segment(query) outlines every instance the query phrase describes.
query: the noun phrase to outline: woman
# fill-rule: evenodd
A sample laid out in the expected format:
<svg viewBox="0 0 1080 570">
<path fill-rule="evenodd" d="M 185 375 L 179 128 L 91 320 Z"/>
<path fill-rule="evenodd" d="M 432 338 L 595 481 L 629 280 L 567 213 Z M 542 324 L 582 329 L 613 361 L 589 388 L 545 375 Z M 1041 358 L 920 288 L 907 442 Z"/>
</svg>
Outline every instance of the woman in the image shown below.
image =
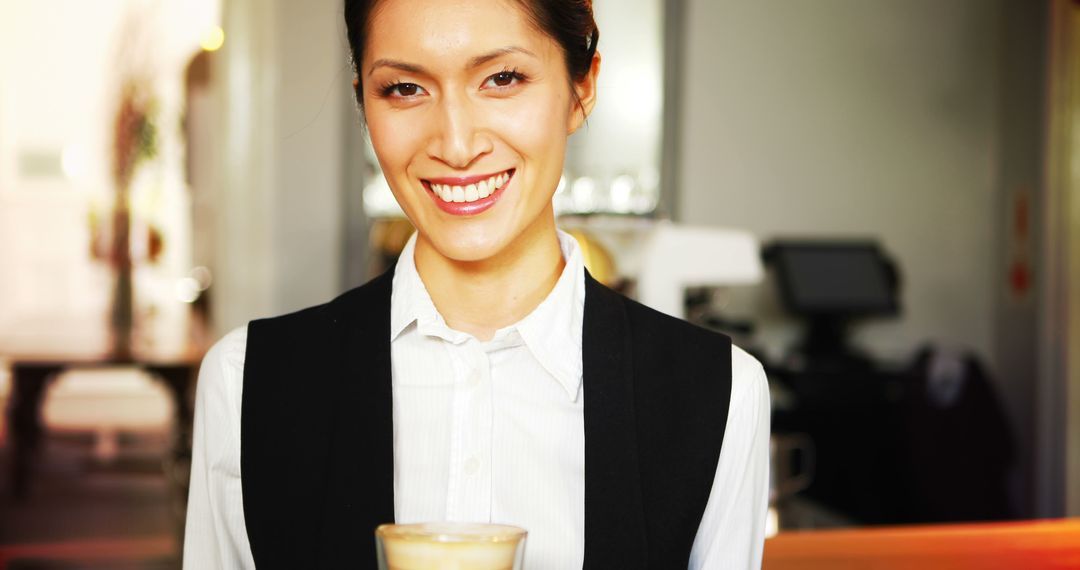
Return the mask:
<svg viewBox="0 0 1080 570">
<path fill-rule="evenodd" d="M 589 0 L 345 0 L 345 15 L 356 72 L 356 91 L 379 162 L 398 202 L 417 229 L 393 270 L 327 304 L 282 317 L 257 321 L 224 337 L 207 355 L 199 381 L 185 558 L 186 568 L 348 568 L 374 567 L 373 529 L 378 523 L 447 520 L 506 522 L 529 530 L 526 568 L 747 568 L 760 566 L 768 488 L 768 394 L 761 366 L 725 338 L 657 313 L 607 290 L 586 274 L 576 242 L 556 228 L 551 199 L 562 171 L 567 137 L 582 125 L 597 99 L 598 37 Z"/>
</svg>

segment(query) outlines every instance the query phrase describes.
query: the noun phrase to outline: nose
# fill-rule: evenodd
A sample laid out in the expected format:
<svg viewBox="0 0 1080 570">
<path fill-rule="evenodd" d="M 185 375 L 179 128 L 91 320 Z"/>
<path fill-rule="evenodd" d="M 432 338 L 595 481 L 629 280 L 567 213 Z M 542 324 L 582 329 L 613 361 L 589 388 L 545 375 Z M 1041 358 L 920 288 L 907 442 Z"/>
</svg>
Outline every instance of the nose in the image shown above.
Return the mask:
<svg viewBox="0 0 1080 570">
<path fill-rule="evenodd" d="M 466 169 L 482 156 L 491 152 L 493 144 L 490 137 L 482 127 L 482 112 L 465 96 L 447 96 L 440 101 L 437 120 L 433 122 L 434 131 L 430 140 L 428 151 L 430 157 L 456 169 Z"/>
</svg>

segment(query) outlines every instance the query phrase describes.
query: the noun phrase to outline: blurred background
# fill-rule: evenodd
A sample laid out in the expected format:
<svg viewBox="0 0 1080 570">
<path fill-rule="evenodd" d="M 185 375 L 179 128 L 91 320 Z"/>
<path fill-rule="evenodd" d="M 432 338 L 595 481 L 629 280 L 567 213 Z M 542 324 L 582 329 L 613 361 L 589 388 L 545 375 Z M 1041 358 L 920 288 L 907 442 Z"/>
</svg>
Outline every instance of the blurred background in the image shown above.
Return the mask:
<svg viewBox="0 0 1080 570">
<path fill-rule="evenodd" d="M 594 0 L 604 59 L 599 102 L 587 128 L 573 138 L 555 202 L 561 224 L 584 245 L 589 269 L 606 283 L 663 311 L 729 334 L 767 366 L 773 399 L 771 549 L 795 532 L 1080 517 L 1080 50 L 1080 4 L 1065 0 Z M 178 568 L 190 455 L 191 402 L 199 360 L 215 339 L 250 320 L 317 304 L 368 280 L 393 261 L 411 230 L 392 200 L 358 120 L 339 0 L 0 0 L 0 403 L 0 568 Z"/>
</svg>

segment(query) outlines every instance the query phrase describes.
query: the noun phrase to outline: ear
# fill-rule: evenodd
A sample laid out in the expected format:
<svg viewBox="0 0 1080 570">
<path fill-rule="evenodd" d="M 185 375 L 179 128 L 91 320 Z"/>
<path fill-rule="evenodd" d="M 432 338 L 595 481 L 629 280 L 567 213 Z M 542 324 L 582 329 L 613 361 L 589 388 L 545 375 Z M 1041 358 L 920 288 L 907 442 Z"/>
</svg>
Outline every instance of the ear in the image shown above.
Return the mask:
<svg viewBox="0 0 1080 570">
<path fill-rule="evenodd" d="M 601 54 L 597 51 L 593 56 L 589 70 L 581 80 L 574 82 L 573 87 L 577 95 L 577 99 L 572 101 L 573 107 L 571 111 L 568 123 L 568 134 L 573 134 L 584 122 L 595 106 L 597 94 L 597 84 L 601 61 Z"/>
</svg>

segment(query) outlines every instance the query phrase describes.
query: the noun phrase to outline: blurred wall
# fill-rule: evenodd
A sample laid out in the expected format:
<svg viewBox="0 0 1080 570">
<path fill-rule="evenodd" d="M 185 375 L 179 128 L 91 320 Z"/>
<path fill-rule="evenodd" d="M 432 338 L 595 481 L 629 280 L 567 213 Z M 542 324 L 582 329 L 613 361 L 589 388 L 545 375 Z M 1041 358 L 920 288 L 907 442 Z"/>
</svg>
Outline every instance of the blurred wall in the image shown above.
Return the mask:
<svg viewBox="0 0 1080 570">
<path fill-rule="evenodd" d="M 215 224 L 220 239 L 215 256 L 215 321 L 220 334 L 251 319 L 284 313 L 332 299 L 341 289 L 341 252 L 343 245 L 342 187 L 346 156 L 344 128 L 355 128 L 356 120 L 342 100 L 349 96 L 351 79 L 338 0 L 320 0 L 301 3 L 284 0 L 233 0 L 225 4 L 224 21 L 229 34 L 222 56 L 218 87 L 223 117 L 220 136 L 225 159 L 217 192 L 222 206 Z"/>
<path fill-rule="evenodd" d="M 995 258 L 998 194 L 996 186 L 997 116 L 996 52 L 998 1 L 975 0 L 788 1 L 690 0 L 687 8 L 682 113 L 680 218 L 686 222 L 741 227 L 766 240 L 778 236 L 876 236 L 899 261 L 904 279 L 902 320 L 864 327 L 860 339 L 883 355 L 903 356 L 918 343 L 931 338 L 967 344 L 992 362 Z M 791 331 L 778 322 L 766 335 L 775 349 L 790 339 Z M 748 299 L 750 306 L 776 313 L 769 299 Z M 759 294 L 772 297 L 772 291 L 764 287 Z"/>
<path fill-rule="evenodd" d="M 1037 348 L 1038 298 L 1034 284 L 1021 296 L 1009 290 L 1010 251 L 1022 248 L 1036 280 L 1039 264 L 1037 242 L 1016 244 L 1008 230 L 1018 194 L 1027 193 L 1032 234 L 1038 233 L 1043 145 L 1045 3 L 1022 0 L 938 0 L 819 1 L 688 0 L 683 68 L 679 216 L 686 222 L 746 228 L 766 240 L 776 237 L 877 237 L 901 265 L 903 318 L 860 325 L 856 341 L 883 358 L 902 361 L 922 342 L 933 340 L 974 350 L 990 366 L 1016 430 L 1022 456 L 1014 491 L 1024 512 L 1052 515 L 1055 498 L 1036 497 L 1033 451 L 1041 442 L 1036 431 L 1038 377 Z M 778 356 L 798 335 L 797 326 L 781 314 L 771 287 L 733 293 L 729 311 L 756 317 L 769 355 Z"/>
</svg>

